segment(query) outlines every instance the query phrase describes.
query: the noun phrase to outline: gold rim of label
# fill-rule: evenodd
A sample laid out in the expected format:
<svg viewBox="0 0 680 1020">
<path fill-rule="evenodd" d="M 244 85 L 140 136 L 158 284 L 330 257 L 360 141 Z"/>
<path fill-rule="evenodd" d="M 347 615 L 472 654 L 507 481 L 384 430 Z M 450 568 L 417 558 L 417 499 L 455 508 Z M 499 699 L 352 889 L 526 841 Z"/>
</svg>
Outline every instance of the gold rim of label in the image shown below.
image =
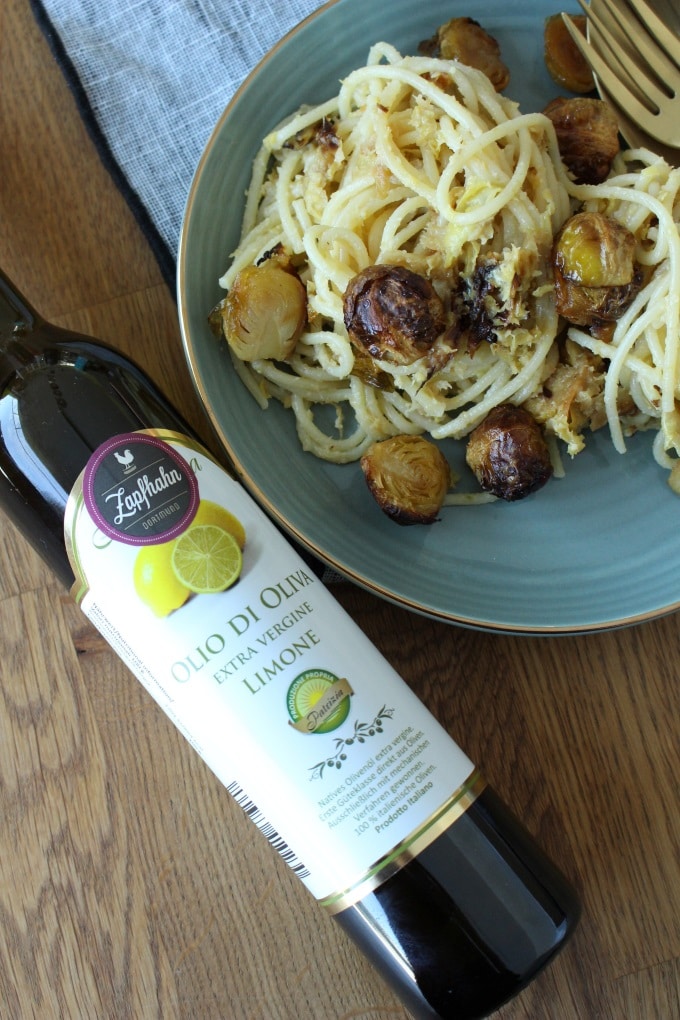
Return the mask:
<svg viewBox="0 0 680 1020">
<path fill-rule="evenodd" d="M 488 784 L 479 771 L 475 770 L 444 804 L 386 855 L 376 862 L 356 881 L 346 888 L 322 898 L 319 902 L 331 915 L 346 909 L 376 889 L 414 859 L 466 812 Z"/>
</svg>

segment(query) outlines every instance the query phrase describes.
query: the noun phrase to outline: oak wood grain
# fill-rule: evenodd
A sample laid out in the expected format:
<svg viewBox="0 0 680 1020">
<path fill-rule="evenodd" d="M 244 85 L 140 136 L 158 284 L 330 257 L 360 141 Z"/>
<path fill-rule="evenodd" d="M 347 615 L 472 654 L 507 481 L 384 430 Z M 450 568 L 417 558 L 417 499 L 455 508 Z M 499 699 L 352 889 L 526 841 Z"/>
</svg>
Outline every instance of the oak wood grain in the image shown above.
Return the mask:
<svg viewBox="0 0 680 1020">
<path fill-rule="evenodd" d="M 11 524 L 0 523 L 0 1015 L 4 1018 L 181 1018 L 185 1020 L 406 1020 L 408 1014 L 333 922 L 324 915 L 90 625 Z M 677 614 L 624 631 L 559 638 L 532 638 L 483 634 L 424 619 L 343 582 L 334 589 L 342 603 L 582 890 L 585 914 L 574 941 L 543 975 L 497 1015 L 504 1020 L 675 1020 L 680 1017 L 680 832 L 678 790 L 680 636 Z M 212 438 L 184 363 L 174 302 L 143 236 L 92 146 L 66 86 L 24 0 L 4 0 L 0 7 L 0 263 L 35 306 L 55 323 L 97 335 L 136 357 L 212 446 Z"/>
</svg>

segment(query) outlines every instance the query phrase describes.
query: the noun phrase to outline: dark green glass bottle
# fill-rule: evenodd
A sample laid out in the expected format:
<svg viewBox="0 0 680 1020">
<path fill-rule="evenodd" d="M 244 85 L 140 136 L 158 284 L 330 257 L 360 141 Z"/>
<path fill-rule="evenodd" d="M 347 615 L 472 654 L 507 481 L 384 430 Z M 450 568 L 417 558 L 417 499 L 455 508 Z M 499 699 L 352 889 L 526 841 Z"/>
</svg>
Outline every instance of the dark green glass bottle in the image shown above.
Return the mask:
<svg viewBox="0 0 680 1020">
<path fill-rule="evenodd" d="M 580 915 L 576 892 L 490 788 L 483 785 L 457 820 L 358 902 L 335 914 L 337 921 L 374 964 L 416 1017 L 462 1019 L 486 1016 L 525 986 L 552 958 L 571 936 Z M 71 488 L 93 452 L 114 435 L 156 427 L 191 434 L 186 424 L 146 375 L 126 358 L 93 339 L 56 328 L 43 320 L 0 272 L 0 505 L 67 587 L 74 581 L 64 542 L 64 516 Z M 267 837 L 285 857 L 290 852 L 275 832 Z"/>
</svg>

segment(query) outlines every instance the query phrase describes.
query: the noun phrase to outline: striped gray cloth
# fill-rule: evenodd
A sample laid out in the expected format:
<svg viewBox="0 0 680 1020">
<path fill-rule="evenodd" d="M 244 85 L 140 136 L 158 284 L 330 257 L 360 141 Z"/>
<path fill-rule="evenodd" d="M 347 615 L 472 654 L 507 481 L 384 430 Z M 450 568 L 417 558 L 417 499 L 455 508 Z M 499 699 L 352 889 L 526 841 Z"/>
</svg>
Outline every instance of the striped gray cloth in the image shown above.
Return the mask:
<svg viewBox="0 0 680 1020">
<path fill-rule="evenodd" d="M 167 281 L 174 288 L 177 245 L 186 198 L 198 160 L 216 122 L 239 85 L 267 51 L 291 29 L 320 6 L 319 0 L 116 0 L 110 4 L 100 0 L 31 0 L 33 11 L 77 99 L 85 121 L 110 172 L 128 200 L 152 246 Z"/>
</svg>

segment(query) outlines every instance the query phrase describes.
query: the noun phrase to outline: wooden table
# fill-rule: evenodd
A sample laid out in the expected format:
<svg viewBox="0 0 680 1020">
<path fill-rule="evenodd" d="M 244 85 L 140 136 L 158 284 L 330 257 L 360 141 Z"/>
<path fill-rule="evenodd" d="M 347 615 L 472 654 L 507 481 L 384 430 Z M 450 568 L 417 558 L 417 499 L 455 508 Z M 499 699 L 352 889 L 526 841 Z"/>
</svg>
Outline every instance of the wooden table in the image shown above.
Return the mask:
<svg viewBox="0 0 680 1020">
<path fill-rule="evenodd" d="M 182 1018 L 186 1020 L 396 1020 L 409 1015 L 329 917 L 325 916 L 59 587 L 21 537 L 3 521 L 0 539 L 0 1012 L 2 1018 Z M 584 917 L 575 939 L 547 972 L 498 1015 L 506 1020 L 669 1020 L 680 1017 L 680 911 L 678 769 L 680 628 L 677 615 L 618 632 L 556 638 L 490 635 L 428 621 L 344 583 L 336 587 L 340 600 L 583 891 Z M 205 436 L 209 434 L 185 366 L 173 299 L 131 214 L 101 164 L 25 0 L 3 0 L 0 9 L 0 263 L 37 308 L 54 322 L 101 337 L 136 357 Z"/>
</svg>

